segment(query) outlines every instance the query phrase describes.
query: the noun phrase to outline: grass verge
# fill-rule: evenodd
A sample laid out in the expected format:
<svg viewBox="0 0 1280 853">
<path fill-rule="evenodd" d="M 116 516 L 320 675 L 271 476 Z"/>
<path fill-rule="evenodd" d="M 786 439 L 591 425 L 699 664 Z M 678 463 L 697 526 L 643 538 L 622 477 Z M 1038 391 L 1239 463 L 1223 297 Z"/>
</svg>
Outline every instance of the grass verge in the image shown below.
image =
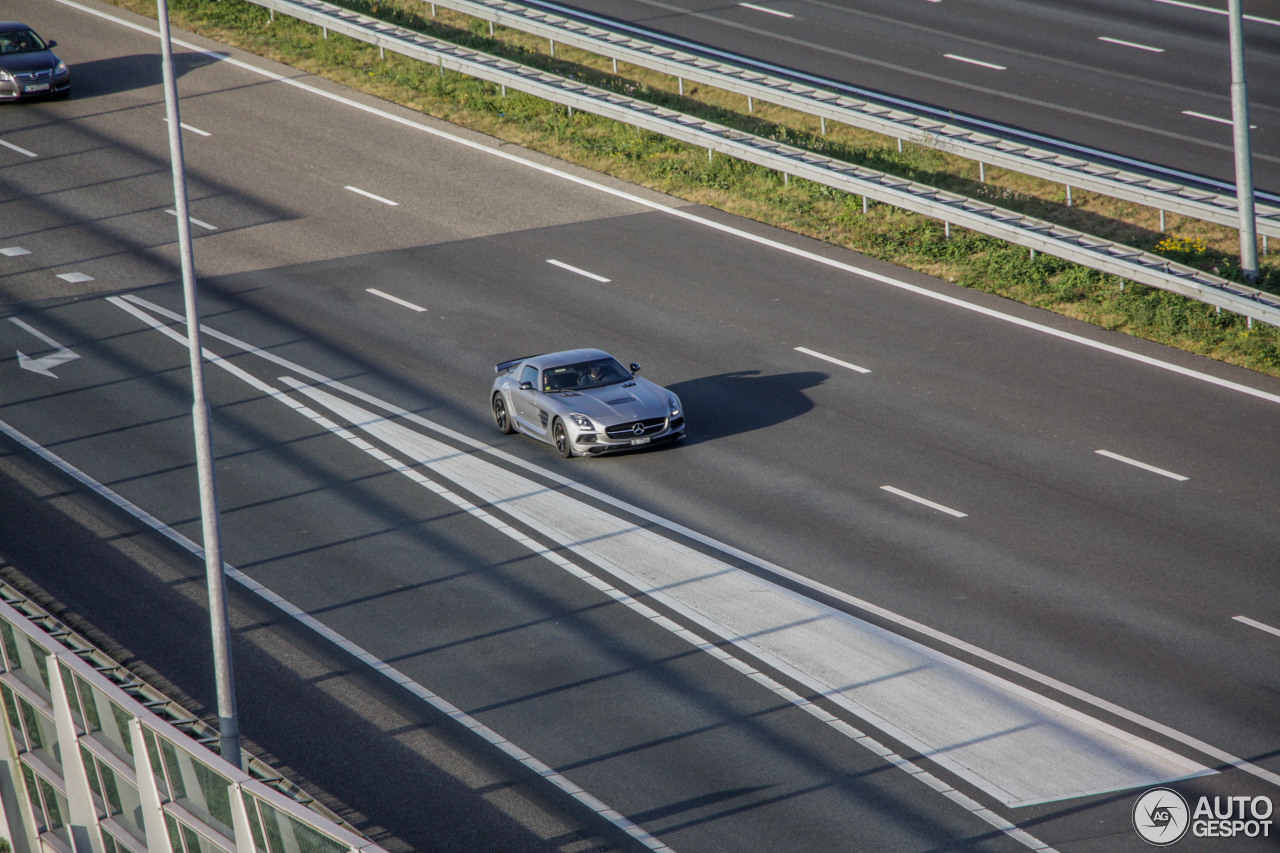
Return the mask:
<svg viewBox="0 0 1280 853">
<path fill-rule="evenodd" d="M 862 197 L 722 156 L 708 158 L 706 150 L 532 97 L 401 57 L 332 33 L 326 39 L 319 29 L 239 0 L 169 0 L 174 25 L 448 121 L 662 192 L 842 246 L 866 255 L 1118 331 L 1280 377 L 1280 330 L 1188 299 L 1111 276 L 954 226 L 948 240 L 941 222 L 872 202 L 864 214 Z M 824 135 L 816 118 L 759 102 L 749 112 L 744 97 L 688 83 L 680 95 L 670 77 L 626 66 L 614 73 L 609 59 L 558 46 L 553 57 L 545 41 L 512 30 L 489 35 L 487 23 L 433 8 L 421 0 L 343 0 L 343 5 L 403 26 L 790 144 L 974 197 L 1240 280 L 1236 231 L 1171 214 L 1162 221 L 1158 211 L 1076 189 L 1068 203 L 1066 187 L 991 167 L 980 176 L 978 165 L 922 144 L 899 144 L 876 134 L 829 123 Z M 1262 258 L 1258 287 L 1280 293 L 1280 261 L 1274 252 Z M 118 6 L 155 18 L 155 0 L 108 0 Z"/>
</svg>

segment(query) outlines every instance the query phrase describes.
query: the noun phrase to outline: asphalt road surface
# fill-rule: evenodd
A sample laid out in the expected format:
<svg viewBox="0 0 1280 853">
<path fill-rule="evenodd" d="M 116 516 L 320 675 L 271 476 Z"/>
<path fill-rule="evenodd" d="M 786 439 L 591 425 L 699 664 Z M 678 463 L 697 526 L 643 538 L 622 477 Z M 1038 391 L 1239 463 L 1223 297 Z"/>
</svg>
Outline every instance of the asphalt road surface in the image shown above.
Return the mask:
<svg viewBox="0 0 1280 853">
<path fill-rule="evenodd" d="M 1048 145 L 1058 141 L 1234 186 L 1230 60 L 1226 0 L 1122 0 L 1118 3 L 1009 0 L 759 0 L 755 2 L 713 3 L 679 0 L 557 0 L 556 5 L 758 61 L 773 67 L 907 101 L 960 118 L 995 123 Z M 1255 187 L 1273 194 L 1280 192 L 1280 101 L 1274 81 L 1280 79 L 1280 5 L 1273 0 L 1243 0 L 1245 49 Z"/>
<path fill-rule="evenodd" d="M 679 851 L 1145 849 L 1131 815 L 1141 792 L 1166 783 L 1186 797 L 1278 797 L 1280 606 L 1273 591 L 1280 538 L 1279 381 L 1123 337 L 614 182 L 184 35 L 204 50 L 180 55 L 184 134 L 219 478 L 246 737 L 391 849 L 501 850 L 670 849 Z M 107 6 L 0 1 L 0 18 L 23 18 L 56 40 L 77 73 L 72 99 L 0 109 L 0 489 L 0 558 L 203 710 L 212 708 L 197 561 L 181 544 L 199 538 L 182 303 L 156 39 Z M 606 459 L 561 461 L 550 447 L 494 430 L 485 397 L 498 360 L 584 344 L 604 348 L 681 394 L 691 427 L 683 445 Z M 1184 838 L 1178 849 L 1275 850 L 1268 838 Z"/>
</svg>

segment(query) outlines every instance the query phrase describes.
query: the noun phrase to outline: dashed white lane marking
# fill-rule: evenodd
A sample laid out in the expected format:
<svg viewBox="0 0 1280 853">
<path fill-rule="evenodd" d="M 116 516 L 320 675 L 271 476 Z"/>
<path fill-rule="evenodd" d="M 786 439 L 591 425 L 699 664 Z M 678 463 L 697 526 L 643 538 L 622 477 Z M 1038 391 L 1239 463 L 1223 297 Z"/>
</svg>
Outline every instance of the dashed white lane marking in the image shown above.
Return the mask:
<svg viewBox="0 0 1280 853">
<path fill-rule="evenodd" d="M 30 158 L 37 158 L 37 154 L 13 144 L 0 140 L 0 145 Z"/>
<path fill-rule="evenodd" d="M 1007 67 L 974 59 L 952 54 L 944 54 L 944 57 L 950 59 L 991 69 L 996 70 L 1007 70 Z"/>
<path fill-rule="evenodd" d="M 799 352 L 860 373 L 866 374 L 872 372 L 868 369 L 804 347 L 795 347 L 795 351 Z"/>
<path fill-rule="evenodd" d="M 958 518 L 962 518 L 967 517 L 967 514 L 948 507 L 889 485 L 880 487 L 884 490 L 896 495 Z"/>
<path fill-rule="evenodd" d="M 417 312 L 425 312 L 427 309 L 408 301 L 395 296 L 373 288 L 366 288 L 366 292 L 377 296 Z"/>
<path fill-rule="evenodd" d="M 1160 48 L 1104 36 L 1100 36 L 1097 40 L 1117 45 L 1128 47 L 1145 51 L 1160 53 L 1165 52 L 1164 48 Z"/>
<path fill-rule="evenodd" d="M 1276 628 L 1244 616 L 1234 616 L 1234 620 L 1258 629 L 1275 635 L 1280 637 L 1280 628 Z"/>
<path fill-rule="evenodd" d="M 1096 453 L 1105 457 L 1131 465 L 1147 471 L 1179 481 L 1185 481 L 1190 478 L 1185 476 L 1106 450 L 1097 450 Z"/>
<path fill-rule="evenodd" d="M 218 230 L 216 226 L 188 216 L 188 221 L 192 224 L 196 225 L 211 231 Z M 169 209 L 164 212 L 177 218 L 177 211 Z"/>
<path fill-rule="evenodd" d="M 785 18 L 794 18 L 793 14 L 788 13 L 777 10 L 748 3 L 743 2 L 738 4 L 741 7 Z"/>
<path fill-rule="evenodd" d="M 0 248 L 0 255 L 3 255 L 7 257 L 13 257 L 31 254 L 30 250 L 20 247 L 7 247 L 5 248 Z"/>
<path fill-rule="evenodd" d="M 56 277 L 70 283 L 81 283 L 95 280 L 93 277 L 83 273 L 77 272 L 73 272 L 71 273 L 60 274 Z"/>
<path fill-rule="evenodd" d="M 211 133 L 187 124 L 180 122 L 179 124 L 180 128 L 196 134 L 203 137 L 211 137 Z M 166 123 L 168 123 L 168 119 L 166 118 L 162 120 Z"/>
<path fill-rule="evenodd" d="M 1232 125 L 1234 121 L 1230 118 L 1226 118 L 1204 114 L 1199 112 L 1188 110 L 1183 110 L 1182 114 L 1201 119 L 1211 121 L 1217 123 Z M 1258 126 L 1250 124 L 1250 129 L 1256 129 Z"/>
<path fill-rule="evenodd" d="M 398 206 L 399 203 L 379 196 L 353 186 L 345 186 L 344 188 L 349 191 L 379 202 L 389 206 Z"/>
<path fill-rule="evenodd" d="M 547 259 L 547 263 L 557 267 L 585 277 L 601 283 L 608 283 L 612 280 L 599 275 L 573 266 L 555 259 Z"/>
</svg>

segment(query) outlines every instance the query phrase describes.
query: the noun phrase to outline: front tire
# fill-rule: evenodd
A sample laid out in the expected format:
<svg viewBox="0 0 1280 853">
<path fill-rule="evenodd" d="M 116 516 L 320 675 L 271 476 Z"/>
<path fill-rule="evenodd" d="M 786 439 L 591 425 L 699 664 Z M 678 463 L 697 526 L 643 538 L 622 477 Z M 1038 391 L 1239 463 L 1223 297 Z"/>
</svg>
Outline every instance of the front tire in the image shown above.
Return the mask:
<svg viewBox="0 0 1280 853">
<path fill-rule="evenodd" d="M 571 458 L 573 455 L 573 449 L 563 422 L 557 418 L 554 422 L 552 428 L 552 434 L 555 446 L 558 452 L 562 458 Z"/>
<path fill-rule="evenodd" d="M 514 432 L 514 428 L 505 401 L 500 393 L 496 393 L 492 399 L 492 412 L 495 425 L 502 434 L 510 434 Z"/>
</svg>

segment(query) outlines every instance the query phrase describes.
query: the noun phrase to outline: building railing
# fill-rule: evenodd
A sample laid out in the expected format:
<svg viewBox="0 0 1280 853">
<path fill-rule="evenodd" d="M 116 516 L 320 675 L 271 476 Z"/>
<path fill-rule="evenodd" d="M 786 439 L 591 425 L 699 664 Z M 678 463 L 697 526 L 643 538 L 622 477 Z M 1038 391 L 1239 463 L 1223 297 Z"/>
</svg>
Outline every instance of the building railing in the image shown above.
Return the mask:
<svg viewBox="0 0 1280 853">
<path fill-rule="evenodd" d="M 247 773 L 216 755 L 217 733 L 6 585 L 0 585 L 0 702 L 3 706 L 4 749 L 0 749 L 0 828 L 16 853 L 349 853 L 382 853 L 379 849 L 259 761 L 245 754 Z"/>
</svg>

